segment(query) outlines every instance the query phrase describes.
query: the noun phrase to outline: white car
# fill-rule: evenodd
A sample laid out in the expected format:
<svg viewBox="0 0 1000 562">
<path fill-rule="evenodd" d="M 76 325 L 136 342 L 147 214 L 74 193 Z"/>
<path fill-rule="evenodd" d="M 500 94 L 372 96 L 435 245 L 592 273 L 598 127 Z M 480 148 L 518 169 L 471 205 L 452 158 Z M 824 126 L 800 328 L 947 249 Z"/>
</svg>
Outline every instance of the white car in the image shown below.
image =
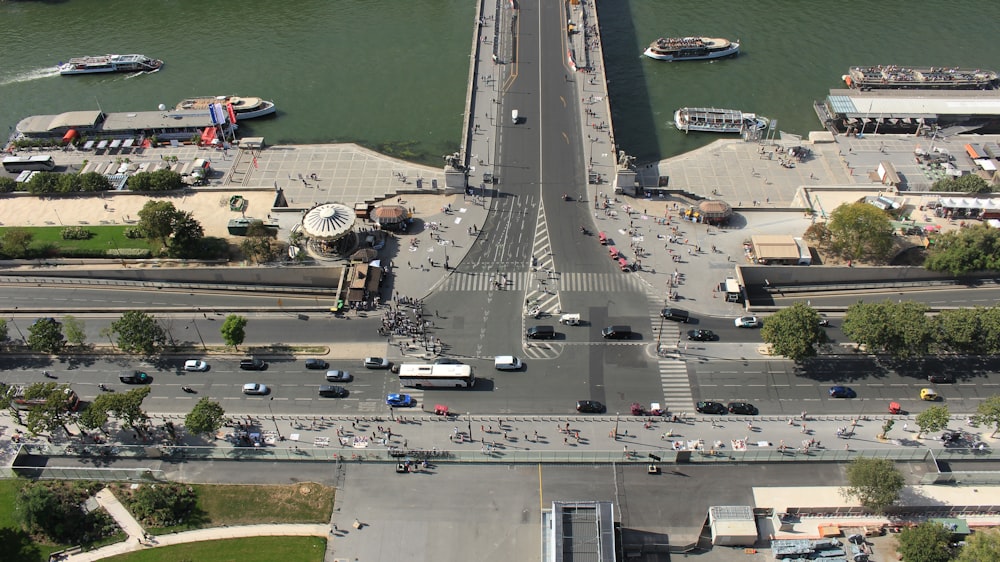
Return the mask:
<svg viewBox="0 0 1000 562">
<path fill-rule="evenodd" d="M 208 370 L 208 365 L 206 362 L 199 360 L 187 360 L 184 364 L 184 371 L 191 371 L 202 372 Z"/>
<path fill-rule="evenodd" d="M 755 316 L 746 316 L 735 319 L 735 326 L 741 328 L 756 328 L 761 326 L 761 322 L 759 318 Z"/>
<path fill-rule="evenodd" d="M 243 385 L 242 393 L 249 395 L 264 395 L 268 394 L 269 390 L 267 386 L 263 384 L 255 383 L 248 383 Z"/>
</svg>

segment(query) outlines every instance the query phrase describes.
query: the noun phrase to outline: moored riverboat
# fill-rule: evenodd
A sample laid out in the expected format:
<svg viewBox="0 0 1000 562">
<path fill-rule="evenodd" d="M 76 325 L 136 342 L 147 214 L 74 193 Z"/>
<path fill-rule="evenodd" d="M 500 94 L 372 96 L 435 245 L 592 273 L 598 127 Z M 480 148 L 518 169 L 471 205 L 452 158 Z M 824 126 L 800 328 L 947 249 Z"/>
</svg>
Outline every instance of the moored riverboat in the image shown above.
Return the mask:
<svg viewBox="0 0 1000 562">
<path fill-rule="evenodd" d="M 739 110 L 712 108 L 689 108 L 685 107 L 677 110 L 674 114 L 674 123 L 677 129 L 687 132 L 691 131 L 730 134 L 740 134 L 760 131 L 766 128 L 768 124 L 768 118 L 751 113 L 745 113 Z"/>
<path fill-rule="evenodd" d="M 199 96 L 186 99 L 177 104 L 176 109 L 181 110 L 207 109 L 209 105 L 217 103 L 231 106 L 235 115 L 238 120 L 252 119 L 274 114 L 276 110 L 274 102 L 257 97 L 241 97 L 234 95 L 230 96 Z"/>
<path fill-rule="evenodd" d="M 850 87 L 864 90 L 869 89 L 993 89 L 998 87 L 998 75 L 996 71 L 980 69 L 962 69 L 958 67 L 907 67 L 896 65 L 878 65 L 863 67 L 859 66 L 851 67 L 848 73 L 842 77 L 845 83 Z"/>
</svg>

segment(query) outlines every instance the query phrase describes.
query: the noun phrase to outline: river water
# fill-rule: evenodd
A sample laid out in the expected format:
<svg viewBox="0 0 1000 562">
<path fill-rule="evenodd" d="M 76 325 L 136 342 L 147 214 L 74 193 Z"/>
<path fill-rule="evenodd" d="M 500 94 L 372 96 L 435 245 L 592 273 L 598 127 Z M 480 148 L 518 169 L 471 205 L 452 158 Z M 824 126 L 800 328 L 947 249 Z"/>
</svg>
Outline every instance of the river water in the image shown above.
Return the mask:
<svg viewBox="0 0 1000 562">
<path fill-rule="evenodd" d="M 161 103 L 172 106 L 187 96 L 233 94 L 263 97 L 277 102 L 277 117 L 244 122 L 242 135 L 264 136 L 268 143 L 354 142 L 414 161 L 436 165 L 460 143 L 475 7 L 470 0 L 302 0 L 256 4 L 237 0 L 137 2 L 130 0 L 73 0 L 65 2 L 0 2 L 0 37 L 4 37 L 0 69 L 0 129 L 9 131 L 23 116 L 100 108 L 106 111 L 154 110 Z M 1000 24 L 982 2 L 917 3 L 900 0 L 804 2 L 797 0 L 701 0 L 598 0 L 617 139 L 620 147 L 644 161 L 671 156 L 709 143 L 715 135 L 684 134 L 671 127 L 672 111 L 681 106 L 718 106 L 755 112 L 778 120 L 778 130 L 801 134 L 820 128 L 810 104 L 838 84 L 850 65 L 894 64 L 1000 68 Z M 716 62 L 665 63 L 640 57 L 642 50 L 658 36 L 707 35 L 742 40 L 741 56 Z M 58 76 L 54 66 L 70 57 L 108 52 L 141 53 L 167 62 L 160 72 L 144 75 Z"/>
</svg>

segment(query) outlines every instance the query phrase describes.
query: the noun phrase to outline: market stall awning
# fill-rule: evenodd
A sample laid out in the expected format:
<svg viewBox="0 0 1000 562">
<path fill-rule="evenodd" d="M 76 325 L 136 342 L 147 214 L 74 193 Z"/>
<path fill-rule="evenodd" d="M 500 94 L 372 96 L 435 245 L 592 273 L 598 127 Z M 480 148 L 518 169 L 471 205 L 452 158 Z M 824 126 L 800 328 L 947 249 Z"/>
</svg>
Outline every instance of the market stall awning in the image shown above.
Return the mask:
<svg viewBox="0 0 1000 562">
<path fill-rule="evenodd" d="M 68 143 L 78 136 L 78 130 L 71 128 L 65 134 L 62 139 L 62 143 Z"/>
</svg>

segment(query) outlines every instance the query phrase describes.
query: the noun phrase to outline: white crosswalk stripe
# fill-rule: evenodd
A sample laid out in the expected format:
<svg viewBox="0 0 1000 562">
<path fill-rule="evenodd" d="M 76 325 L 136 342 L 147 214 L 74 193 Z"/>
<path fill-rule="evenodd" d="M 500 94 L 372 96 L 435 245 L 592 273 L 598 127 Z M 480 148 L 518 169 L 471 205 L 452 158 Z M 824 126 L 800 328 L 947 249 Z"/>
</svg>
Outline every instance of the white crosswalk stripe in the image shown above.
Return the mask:
<svg viewBox="0 0 1000 562">
<path fill-rule="evenodd" d="M 661 404 L 668 414 L 694 413 L 693 398 L 686 363 L 680 358 L 670 359 L 665 359 L 658 360 L 658 367 L 661 385 L 664 397 Z"/>
<path fill-rule="evenodd" d="M 453 272 L 438 290 L 471 292 L 497 290 L 496 283 L 501 282 L 504 290 L 525 291 L 527 300 L 531 300 L 545 294 L 556 295 L 561 292 L 629 292 L 644 291 L 648 289 L 638 277 L 630 274 L 585 273 L 573 272 L 562 273 L 540 270 L 533 272 Z"/>
<path fill-rule="evenodd" d="M 473 272 L 469 273 L 454 272 L 438 290 L 443 291 L 459 291 L 468 292 L 498 290 L 497 283 L 501 283 L 502 290 L 520 291 L 526 289 L 530 273 L 522 272 Z"/>
<path fill-rule="evenodd" d="M 564 346 L 559 344 L 554 344 L 545 342 L 527 341 L 522 347 L 525 359 L 553 359 L 557 357 L 563 352 Z"/>
</svg>

